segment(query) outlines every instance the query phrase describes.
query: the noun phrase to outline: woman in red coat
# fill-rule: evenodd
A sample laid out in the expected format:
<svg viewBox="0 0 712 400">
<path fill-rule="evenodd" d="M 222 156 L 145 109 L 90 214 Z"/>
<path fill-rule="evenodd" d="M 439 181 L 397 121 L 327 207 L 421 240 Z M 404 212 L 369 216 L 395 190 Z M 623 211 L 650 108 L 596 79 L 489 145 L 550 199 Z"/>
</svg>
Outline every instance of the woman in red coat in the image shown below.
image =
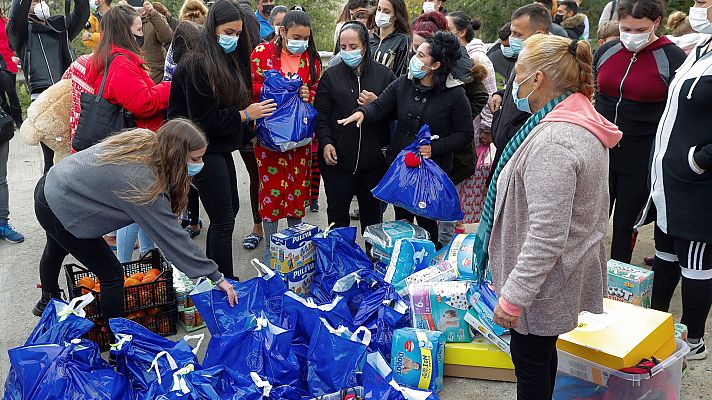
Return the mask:
<svg viewBox="0 0 712 400">
<path fill-rule="evenodd" d="M 259 203 L 259 212 L 263 220 L 266 242 L 264 260 L 269 261 L 269 245 L 271 236 L 277 232 L 279 219 L 287 218 L 289 227 L 300 223 L 310 202 L 311 170 L 311 146 L 307 145 L 281 153 L 269 150 L 258 143 L 255 147 L 255 154 L 260 178 Z M 321 72 L 321 62 L 313 38 L 310 19 L 305 12 L 295 10 L 285 14 L 279 34 L 273 41 L 257 46 L 251 56 L 252 64 L 253 100 L 258 102 L 264 81 L 264 72 L 268 70 L 278 70 L 285 76 L 298 74 L 304 83 L 300 94 L 304 101 L 313 102 Z"/>
<path fill-rule="evenodd" d="M 102 18 L 101 25 L 102 38 L 94 54 L 89 61 L 86 70 L 86 82 L 92 87 L 96 95 L 99 91 L 105 70 L 108 64 L 108 72 L 103 97 L 112 103 L 119 105 L 134 116 L 136 127 L 157 131 L 163 123 L 170 95 L 170 82 L 155 84 L 149 75 L 148 68 L 141 56 L 142 51 L 136 38 L 143 36 L 141 16 L 133 7 L 126 5 L 119 5 L 111 8 Z M 137 236 L 140 240 L 140 253 L 146 253 L 154 247 L 153 241 L 143 230 L 133 224 L 117 231 L 117 256 L 120 262 L 132 261 Z"/>
<path fill-rule="evenodd" d="M 155 131 L 162 125 L 170 94 L 170 82 L 153 83 L 148 73 L 148 67 L 140 56 L 141 49 L 135 37 L 143 37 L 141 18 L 137 11 L 127 5 L 120 5 L 112 7 L 101 20 L 102 39 L 87 67 L 86 75 L 88 83 L 92 85 L 96 94 L 99 90 L 106 66 L 109 65 L 103 97 L 112 103 L 119 105 L 134 115 L 137 127 Z"/>
</svg>

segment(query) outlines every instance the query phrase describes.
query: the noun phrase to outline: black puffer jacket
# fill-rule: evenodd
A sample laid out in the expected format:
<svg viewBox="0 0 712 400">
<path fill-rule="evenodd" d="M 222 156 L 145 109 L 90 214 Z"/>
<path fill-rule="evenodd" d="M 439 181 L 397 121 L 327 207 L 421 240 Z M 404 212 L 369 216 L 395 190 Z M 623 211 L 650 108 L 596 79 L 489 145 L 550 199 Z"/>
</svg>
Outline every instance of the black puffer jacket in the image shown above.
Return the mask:
<svg viewBox="0 0 712 400">
<path fill-rule="evenodd" d="M 453 162 L 453 153 L 472 142 L 474 134 L 470 104 L 463 88 L 459 86 L 441 89 L 427 88 L 419 84 L 419 80 L 410 79 L 406 74 L 393 81 L 377 100 L 366 106 L 358 109 L 365 113 L 365 121 L 384 120 L 396 112 L 398 124 L 387 151 L 387 160 L 390 165 L 404 147 L 413 142 L 417 133 L 422 125 L 427 123 L 433 136 L 438 135 L 438 139 L 432 141 L 432 158 L 446 173 L 451 170 Z"/>
<path fill-rule="evenodd" d="M 29 19 L 28 15 L 31 4 L 30 0 L 19 1 L 15 0 L 9 18 L 7 29 L 8 38 L 21 62 L 30 93 L 40 93 L 55 83 L 60 81 L 63 74 L 73 61 L 74 55 L 69 43 L 82 31 L 89 17 L 89 7 L 88 0 L 74 0 L 74 9 L 68 17 L 60 15 L 50 17 L 45 24 L 35 22 Z"/>
<path fill-rule="evenodd" d="M 318 162 L 323 163 L 323 147 L 331 143 L 336 149 L 338 160 L 336 167 L 351 172 L 372 170 L 385 167 L 386 162 L 381 147 L 382 143 L 387 142 L 390 131 L 390 118 L 366 120 L 360 129 L 354 124 L 344 126 L 338 125 L 337 120 L 347 118 L 359 107 L 357 100 L 360 92 L 365 89 L 379 96 L 396 78 L 391 70 L 368 57 L 364 57 L 362 74 L 357 75 L 354 69 L 341 62 L 326 70 L 322 77 L 315 97 L 314 106 L 318 112 L 316 127 L 316 134 L 320 147 Z"/>
</svg>

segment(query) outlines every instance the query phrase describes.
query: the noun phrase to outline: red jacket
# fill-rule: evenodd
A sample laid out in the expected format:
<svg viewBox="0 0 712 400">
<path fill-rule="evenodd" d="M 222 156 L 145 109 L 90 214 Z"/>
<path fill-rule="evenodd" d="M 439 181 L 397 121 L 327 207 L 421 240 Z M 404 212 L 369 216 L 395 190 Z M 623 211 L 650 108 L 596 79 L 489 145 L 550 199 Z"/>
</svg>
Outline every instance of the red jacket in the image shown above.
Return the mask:
<svg viewBox="0 0 712 400">
<path fill-rule="evenodd" d="M 144 67 L 144 61 L 137 55 L 128 50 L 113 46 L 112 54 L 122 54 L 111 61 L 103 95 L 104 98 L 113 103 L 121 106 L 134 115 L 137 127 L 149 129 L 155 131 L 161 126 L 164 120 L 164 114 L 168 106 L 170 91 L 170 82 L 162 82 L 158 84 L 154 84 Z M 93 86 L 95 95 L 98 93 L 103 76 L 103 71 L 97 70 L 93 56 L 87 67 L 86 77 L 87 82 Z"/>
<path fill-rule="evenodd" d="M 3 59 L 7 67 L 7 70 L 12 73 L 18 73 L 18 66 L 12 59 L 15 55 L 14 51 L 10 47 L 8 37 L 6 31 L 7 18 L 0 18 L 0 55 Z"/>
<path fill-rule="evenodd" d="M 253 101 L 258 102 L 260 97 L 262 87 L 264 83 L 264 71 L 275 69 L 281 72 L 281 59 L 275 56 L 275 41 L 281 39 L 277 38 L 268 43 L 264 43 L 257 46 L 252 53 L 251 58 L 251 71 L 253 91 Z M 301 64 L 298 73 L 305 85 L 309 87 L 310 91 L 309 102 L 312 103 L 316 92 L 321 74 L 321 64 L 317 61 L 316 68 L 316 77 L 310 77 L 310 62 L 308 53 L 304 52 L 301 57 Z"/>
</svg>

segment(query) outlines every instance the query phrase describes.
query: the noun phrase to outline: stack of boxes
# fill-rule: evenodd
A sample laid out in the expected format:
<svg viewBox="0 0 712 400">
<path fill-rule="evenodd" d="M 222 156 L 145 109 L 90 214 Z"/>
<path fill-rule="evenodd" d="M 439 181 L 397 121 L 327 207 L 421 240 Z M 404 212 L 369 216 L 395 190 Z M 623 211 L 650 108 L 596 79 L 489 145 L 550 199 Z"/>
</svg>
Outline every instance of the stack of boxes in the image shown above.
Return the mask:
<svg viewBox="0 0 712 400">
<path fill-rule="evenodd" d="M 315 248 L 311 238 L 319 232 L 319 227 L 306 223 L 301 223 L 282 231 L 272 236 L 270 244 L 270 267 L 282 277 L 290 290 L 301 296 L 307 296 L 312 282 L 316 267 L 316 261 Z"/>
</svg>

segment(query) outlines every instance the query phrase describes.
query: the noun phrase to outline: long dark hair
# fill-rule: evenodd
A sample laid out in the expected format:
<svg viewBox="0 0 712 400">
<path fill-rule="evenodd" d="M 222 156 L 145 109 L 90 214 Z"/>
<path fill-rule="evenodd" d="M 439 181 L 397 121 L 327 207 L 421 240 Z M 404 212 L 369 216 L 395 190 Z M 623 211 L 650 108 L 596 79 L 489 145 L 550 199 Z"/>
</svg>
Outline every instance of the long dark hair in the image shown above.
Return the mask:
<svg viewBox="0 0 712 400">
<path fill-rule="evenodd" d="M 183 55 L 196 51 L 202 46 L 204 34 L 204 27 L 197 24 L 190 20 L 184 20 L 176 27 L 172 43 L 173 61 L 177 64 L 180 62 Z"/>
<path fill-rule="evenodd" d="M 195 50 L 184 53 L 179 63 L 185 66 L 191 80 L 201 80 L 207 78 L 211 88 L 221 107 L 225 108 L 229 107 L 246 108 L 251 102 L 251 86 L 250 61 L 251 47 L 249 37 L 243 23 L 243 31 L 240 35 L 236 50 L 227 54 L 219 44 L 215 29 L 220 25 L 235 21 L 244 21 L 244 14 L 237 0 L 218 0 L 209 10 L 206 20 L 202 43 Z"/>
<path fill-rule="evenodd" d="M 448 75 L 452 72 L 461 56 L 460 47 L 461 45 L 456 36 L 448 32 L 439 31 L 435 33 L 425 41 L 430 45 L 429 54 L 433 58 L 433 63 L 440 62 L 441 67 L 434 71 L 434 86 L 439 89 L 445 88 Z"/>
<path fill-rule="evenodd" d="M 340 37 L 343 32 L 348 30 L 352 30 L 356 32 L 365 50 L 362 60 L 362 63 L 367 63 L 372 60 L 368 28 L 364 24 L 359 21 L 353 20 L 355 21 L 349 21 L 344 24 L 340 30 L 336 45 L 337 55 L 340 51 Z"/>
<path fill-rule="evenodd" d="M 394 12 L 395 18 L 394 25 L 395 31 L 406 34 L 410 34 L 409 16 L 405 0 L 388 0 L 394 8 Z"/>
<path fill-rule="evenodd" d="M 101 39 L 93 57 L 92 62 L 94 66 L 99 73 L 103 73 L 105 68 L 112 56 L 112 47 L 116 46 L 134 54 L 140 55 L 142 51 L 131 29 L 136 17 L 141 17 L 133 7 L 126 5 L 118 5 L 110 8 L 108 12 L 103 16 L 100 23 L 101 35 Z"/>
<path fill-rule="evenodd" d="M 319 79 L 317 75 L 317 62 L 320 67 L 321 65 L 321 60 L 314 41 L 314 31 L 313 31 L 310 18 L 306 12 L 297 10 L 294 10 L 287 13 L 284 17 L 282 24 L 286 35 L 289 29 L 296 26 L 302 26 L 310 28 L 310 34 L 308 42 L 308 47 L 306 51 L 309 57 L 310 73 L 312 81 L 315 81 Z M 275 40 L 275 51 L 274 56 L 278 58 L 281 57 L 281 54 L 284 47 L 282 37 L 278 36 Z"/>
</svg>

